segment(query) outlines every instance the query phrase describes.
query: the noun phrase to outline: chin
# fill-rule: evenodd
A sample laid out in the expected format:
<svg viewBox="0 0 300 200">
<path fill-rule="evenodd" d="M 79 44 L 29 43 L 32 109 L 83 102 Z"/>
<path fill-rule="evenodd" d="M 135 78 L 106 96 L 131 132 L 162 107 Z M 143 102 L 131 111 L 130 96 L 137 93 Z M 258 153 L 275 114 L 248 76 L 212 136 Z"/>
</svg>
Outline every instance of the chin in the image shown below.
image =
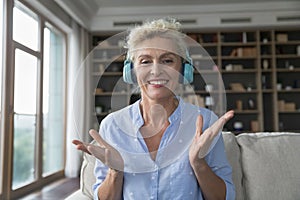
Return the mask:
<svg viewBox="0 0 300 200">
<path fill-rule="evenodd" d="M 149 90 L 144 93 L 146 93 L 146 97 L 147 97 L 154 100 L 157 99 L 155 100 L 164 99 L 173 98 L 175 94 L 171 91 L 169 89 L 165 88 L 166 89 L 162 89 L 159 91 L 154 91 Z"/>
</svg>

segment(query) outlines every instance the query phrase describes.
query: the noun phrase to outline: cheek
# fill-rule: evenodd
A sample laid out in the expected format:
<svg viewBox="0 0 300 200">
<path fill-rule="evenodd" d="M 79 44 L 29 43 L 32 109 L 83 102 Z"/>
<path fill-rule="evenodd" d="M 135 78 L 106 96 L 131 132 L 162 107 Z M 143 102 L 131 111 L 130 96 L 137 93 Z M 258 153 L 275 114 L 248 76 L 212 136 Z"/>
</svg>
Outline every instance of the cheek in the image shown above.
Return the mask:
<svg viewBox="0 0 300 200">
<path fill-rule="evenodd" d="M 138 82 L 144 82 L 144 80 L 145 80 L 148 73 L 149 73 L 146 68 L 140 69 L 142 68 L 135 68 L 135 74 L 137 78 Z"/>
<path fill-rule="evenodd" d="M 174 68 L 169 70 L 168 72 L 169 76 L 173 78 L 175 80 L 179 79 L 182 75 L 181 71 L 181 67 L 176 68 L 174 70 Z"/>
</svg>

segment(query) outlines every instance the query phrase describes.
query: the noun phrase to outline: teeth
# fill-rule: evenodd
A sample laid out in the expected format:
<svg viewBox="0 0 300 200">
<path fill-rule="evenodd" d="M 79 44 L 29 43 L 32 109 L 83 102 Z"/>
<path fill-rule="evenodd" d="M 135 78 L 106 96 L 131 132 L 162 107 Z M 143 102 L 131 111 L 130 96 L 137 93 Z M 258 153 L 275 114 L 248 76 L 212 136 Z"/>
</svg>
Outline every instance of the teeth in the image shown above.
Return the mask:
<svg viewBox="0 0 300 200">
<path fill-rule="evenodd" d="M 163 85 L 167 83 L 167 81 L 165 80 L 159 80 L 155 81 L 149 81 L 149 84 L 156 85 Z"/>
</svg>

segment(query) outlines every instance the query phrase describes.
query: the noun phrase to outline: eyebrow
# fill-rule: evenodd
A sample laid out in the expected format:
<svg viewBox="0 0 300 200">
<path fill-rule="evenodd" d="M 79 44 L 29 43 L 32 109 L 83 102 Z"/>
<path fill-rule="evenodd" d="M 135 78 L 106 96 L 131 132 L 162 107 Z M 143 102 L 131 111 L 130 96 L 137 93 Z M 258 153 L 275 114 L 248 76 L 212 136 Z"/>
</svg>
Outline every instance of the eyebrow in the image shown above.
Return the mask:
<svg viewBox="0 0 300 200">
<path fill-rule="evenodd" d="M 167 52 L 162 54 L 158 57 L 160 58 L 171 55 L 172 56 L 176 57 L 177 54 L 171 52 Z M 137 57 L 137 58 L 144 57 L 153 57 L 151 55 L 147 54 L 142 54 Z"/>
</svg>

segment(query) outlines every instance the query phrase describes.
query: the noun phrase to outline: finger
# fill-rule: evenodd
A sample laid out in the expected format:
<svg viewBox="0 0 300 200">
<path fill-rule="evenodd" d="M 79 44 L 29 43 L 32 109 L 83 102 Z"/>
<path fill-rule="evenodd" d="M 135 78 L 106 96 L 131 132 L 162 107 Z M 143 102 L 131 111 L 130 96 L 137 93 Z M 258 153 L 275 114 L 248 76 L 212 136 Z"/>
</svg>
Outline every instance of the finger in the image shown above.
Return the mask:
<svg viewBox="0 0 300 200">
<path fill-rule="evenodd" d="M 106 147 L 106 148 L 110 146 L 105 140 L 103 140 L 99 133 L 93 129 L 92 128 L 89 132 L 89 133 L 94 140 L 97 141 L 98 144 L 102 147 Z"/>
<path fill-rule="evenodd" d="M 204 116 L 200 115 L 197 117 L 196 124 L 196 135 L 199 136 L 202 134 L 203 122 L 203 117 Z"/>
<path fill-rule="evenodd" d="M 227 112 L 222 116 L 225 118 L 226 122 L 225 123 L 229 120 L 234 116 L 234 110 L 231 110 Z"/>
<path fill-rule="evenodd" d="M 78 144 L 77 149 L 89 154 L 90 156 L 91 154 L 87 148 L 83 145 L 79 145 Z"/>
<path fill-rule="evenodd" d="M 84 143 L 78 140 L 72 140 L 72 143 L 75 145 L 79 145 Z"/>
<path fill-rule="evenodd" d="M 88 151 L 93 155 L 104 163 L 106 162 L 105 155 L 105 150 L 107 149 L 103 148 L 102 148 L 98 146 L 92 145 L 91 144 L 87 146 Z"/>
<path fill-rule="evenodd" d="M 211 126 L 212 129 L 213 130 L 211 131 L 215 133 L 220 131 L 227 122 L 228 121 L 234 116 L 234 112 L 235 111 L 231 110 L 227 112 L 221 117 Z"/>
<path fill-rule="evenodd" d="M 76 147 L 77 149 L 89 154 L 91 154 L 88 150 L 84 145 L 78 144 L 80 145 L 76 145 Z"/>
</svg>

